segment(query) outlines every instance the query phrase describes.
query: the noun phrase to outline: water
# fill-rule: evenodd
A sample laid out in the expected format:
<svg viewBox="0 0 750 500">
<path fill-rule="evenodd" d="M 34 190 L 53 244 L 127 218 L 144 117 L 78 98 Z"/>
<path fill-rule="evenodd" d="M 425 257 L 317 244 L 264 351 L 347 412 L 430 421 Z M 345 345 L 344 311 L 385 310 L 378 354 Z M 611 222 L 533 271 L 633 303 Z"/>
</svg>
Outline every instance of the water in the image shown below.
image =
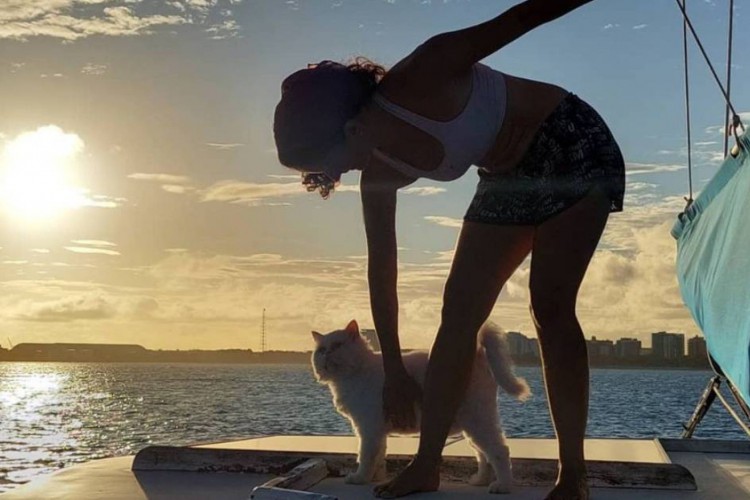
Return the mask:
<svg viewBox="0 0 750 500">
<path fill-rule="evenodd" d="M 182 445 L 276 434 L 352 434 L 348 422 L 335 412 L 327 388 L 316 383 L 307 365 L 243 365 L 0 363 L 0 493 L 60 467 L 98 458 L 132 454 L 148 444 Z M 637 438 L 678 437 L 711 373 L 700 371 L 644 370 L 614 370 L 592 369 L 592 387 L 588 436 Z M 511 437 L 553 437 L 539 368 L 520 368 L 516 371 L 527 379 L 535 396 L 524 404 L 503 397 L 501 407 L 506 433 Z M 717 402 L 695 434 L 697 438 L 743 439 L 745 435 Z"/>
</svg>

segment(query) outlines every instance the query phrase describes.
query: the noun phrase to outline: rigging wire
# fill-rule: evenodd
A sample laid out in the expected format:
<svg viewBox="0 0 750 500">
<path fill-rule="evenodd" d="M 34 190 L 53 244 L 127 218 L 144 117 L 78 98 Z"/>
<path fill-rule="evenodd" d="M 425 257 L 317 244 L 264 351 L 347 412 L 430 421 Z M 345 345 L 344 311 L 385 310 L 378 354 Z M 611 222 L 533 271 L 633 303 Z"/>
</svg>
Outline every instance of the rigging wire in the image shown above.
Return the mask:
<svg viewBox="0 0 750 500">
<path fill-rule="evenodd" d="M 727 95 L 731 96 L 732 57 L 734 14 L 734 0 L 730 0 L 729 5 L 728 39 L 727 62 Z M 724 143 L 724 157 L 726 158 L 728 154 L 728 148 L 729 134 L 725 132 Z M 725 111 L 724 126 L 727 127 L 729 123 L 730 108 L 727 104 Z M 738 125 L 733 124 L 735 128 Z"/>
<path fill-rule="evenodd" d="M 682 13 L 685 21 L 693 36 L 716 82 L 719 87 L 730 110 L 733 115 L 735 122 L 739 121 L 739 125 L 744 131 L 744 126 L 739 120 L 739 116 L 731 102 L 729 95 L 721 82 L 715 69 L 708 56 L 704 47 L 691 22 L 684 5 L 679 0 L 675 0 Z"/>
<path fill-rule="evenodd" d="M 684 13 L 683 28 L 683 40 L 685 96 L 686 118 L 687 146 L 689 195 L 685 200 L 688 206 L 692 205 L 693 199 L 692 164 L 692 154 L 691 147 L 692 143 L 691 136 L 690 90 L 689 79 L 688 39 L 687 34 L 688 27 L 687 22 L 687 0 L 682 0 L 682 4 L 677 0 L 681 7 Z"/>
</svg>

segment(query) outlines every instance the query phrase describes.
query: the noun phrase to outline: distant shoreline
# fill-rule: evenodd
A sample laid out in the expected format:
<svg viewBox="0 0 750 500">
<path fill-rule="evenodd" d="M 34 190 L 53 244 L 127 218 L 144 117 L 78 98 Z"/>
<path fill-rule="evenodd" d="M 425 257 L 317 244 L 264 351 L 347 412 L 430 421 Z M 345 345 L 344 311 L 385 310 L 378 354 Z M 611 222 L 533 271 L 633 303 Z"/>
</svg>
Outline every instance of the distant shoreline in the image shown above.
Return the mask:
<svg viewBox="0 0 750 500">
<path fill-rule="evenodd" d="M 294 358 L 286 359 L 259 359 L 251 361 L 206 361 L 184 360 L 115 360 L 100 361 L 90 360 L 58 360 L 8 359 L 0 360 L 0 363 L 80 363 L 103 364 L 139 364 L 146 365 L 169 364 L 200 365 L 232 365 L 236 366 L 259 365 L 310 365 L 310 354 L 308 353 L 301 359 Z M 594 362 L 589 365 L 591 369 L 628 370 L 663 370 L 686 371 L 712 371 L 708 363 L 700 366 L 683 366 L 640 364 L 605 364 Z M 521 362 L 516 364 L 517 367 L 541 368 L 540 363 Z"/>
<path fill-rule="evenodd" d="M 312 351 L 273 351 L 255 352 L 249 349 L 195 350 L 151 350 L 135 344 L 85 344 L 63 343 L 24 343 L 16 346 L 9 350 L 0 348 L 0 362 L 50 362 L 135 363 L 181 363 L 204 364 L 310 364 Z M 710 370 L 710 366 L 707 359 L 687 356 L 673 359 L 665 359 L 649 355 L 618 357 L 610 355 L 593 355 L 589 354 L 589 363 L 592 368 Z M 513 355 L 514 363 L 518 366 L 541 366 L 541 361 L 537 354 Z M 413 351 L 405 348 L 404 352 Z"/>
</svg>

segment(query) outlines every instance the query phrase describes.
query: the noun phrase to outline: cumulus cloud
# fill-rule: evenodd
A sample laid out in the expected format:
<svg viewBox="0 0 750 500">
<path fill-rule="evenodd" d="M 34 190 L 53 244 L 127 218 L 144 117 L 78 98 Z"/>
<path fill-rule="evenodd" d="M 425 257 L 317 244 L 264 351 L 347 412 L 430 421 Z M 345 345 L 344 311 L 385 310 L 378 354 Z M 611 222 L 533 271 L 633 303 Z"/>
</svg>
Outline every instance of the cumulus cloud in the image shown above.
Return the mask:
<svg viewBox="0 0 750 500">
<path fill-rule="evenodd" d="M 0 38 L 12 39 L 24 41 L 39 36 L 58 38 L 69 42 L 93 36 L 134 36 L 151 34 L 158 28 L 188 24 L 205 24 L 211 17 L 213 9 L 218 8 L 216 0 L 189 0 L 149 3 L 138 0 L 4 0 L 0 5 Z M 210 24 L 206 31 L 214 38 L 227 38 L 239 35 L 239 25 L 223 9 L 224 21 Z"/>
<path fill-rule="evenodd" d="M 257 317 L 261 309 L 272 305 L 277 322 L 287 339 L 294 338 L 295 325 L 304 332 L 309 327 L 332 328 L 356 317 L 365 328 L 371 323 L 366 279 L 366 263 L 362 258 L 337 261 L 289 259 L 277 254 L 260 254 L 247 256 L 201 255 L 181 251 L 149 267 L 149 272 L 163 289 L 172 290 L 174 301 L 159 301 L 164 319 L 176 320 L 184 314 L 201 321 L 250 320 Z M 625 213 L 614 215 L 582 287 L 579 303 L 579 314 L 588 334 L 604 337 L 638 336 L 650 343 L 650 333 L 661 330 L 682 331 L 691 334 L 698 331 L 681 302 L 674 270 L 675 244 L 669 233 L 674 216 L 675 202 L 659 202 L 621 217 Z M 439 324 L 442 292 L 453 254 L 452 250 L 432 253 L 432 258 L 425 262 L 401 261 L 399 268 L 399 295 L 402 333 L 405 345 L 412 347 L 428 347 Z M 528 310 L 528 285 L 531 259 L 527 259 L 506 285 L 494 310 L 493 318 L 507 328 L 534 334 Z M 205 291 L 211 289 L 211 303 L 205 301 Z"/>
<path fill-rule="evenodd" d="M 188 19 L 174 15 L 149 15 L 139 16 L 128 6 L 104 7 L 98 15 L 88 16 L 80 13 L 80 3 L 74 0 L 64 1 L 38 1 L 32 1 L 28 9 L 5 6 L 0 14 L 0 20 L 5 19 L 0 25 L 0 38 L 23 40 L 39 36 L 58 38 L 68 41 L 72 41 L 97 35 L 112 36 L 132 36 L 152 33 L 151 28 L 157 26 L 186 24 Z"/>
<path fill-rule="evenodd" d="M 7 313 L 11 318 L 29 321 L 49 322 L 83 320 L 99 320 L 111 318 L 115 315 L 115 310 L 109 302 L 102 297 L 87 295 L 89 296 L 66 297 L 51 301 L 21 301 Z"/>
<path fill-rule="evenodd" d="M 109 320 L 119 317 L 131 319 L 142 319 L 149 318 L 159 307 L 158 303 L 154 298 L 134 295 L 130 296 L 115 296 L 99 290 L 80 293 L 58 299 L 42 300 L 20 300 L 16 301 L 8 300 L 3 301 L 3 314 L 6 318 L 24 321 L 49 322 L 67 322 L 87 320 Z"/>
</svg>

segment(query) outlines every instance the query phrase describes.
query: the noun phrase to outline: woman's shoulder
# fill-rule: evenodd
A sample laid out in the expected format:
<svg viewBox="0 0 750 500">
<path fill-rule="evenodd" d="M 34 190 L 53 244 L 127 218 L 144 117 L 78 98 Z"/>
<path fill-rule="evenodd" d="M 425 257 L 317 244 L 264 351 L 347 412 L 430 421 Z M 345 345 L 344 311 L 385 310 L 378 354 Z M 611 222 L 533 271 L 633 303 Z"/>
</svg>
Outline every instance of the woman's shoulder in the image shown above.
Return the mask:
<svg viewBox="0 0 750 500">
<path fill-rule="evenodd" d="M 408 54 L 389 69 L 378 87 L 378 92 L 388 98 L 399 99 L 408 101 L 422 99 L 431 95 L 440 95 L 447 89 L 454 87 L 458 84 L 464 83 L 472 76 L 470 71 L 460 74 L 453 74 L 443 70 L 440 66 L 433 63 L 430 54 L 429 42 L 425 42 Z"/>
</svg>

